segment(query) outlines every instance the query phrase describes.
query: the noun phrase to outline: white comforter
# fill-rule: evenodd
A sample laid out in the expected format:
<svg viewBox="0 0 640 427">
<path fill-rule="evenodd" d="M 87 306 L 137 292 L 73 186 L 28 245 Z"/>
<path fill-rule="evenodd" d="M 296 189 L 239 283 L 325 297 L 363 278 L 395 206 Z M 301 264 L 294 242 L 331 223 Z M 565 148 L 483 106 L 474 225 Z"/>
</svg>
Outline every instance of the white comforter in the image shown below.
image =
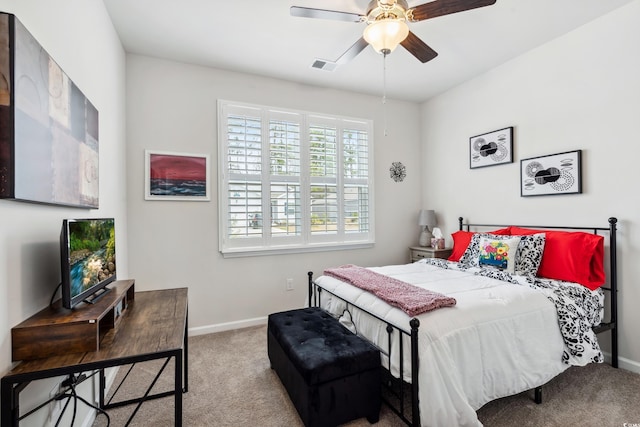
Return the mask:
<svg viewBox="0 0 640 427">
<path fill-rule="evenodd" d="M 419 262 L 412 264 L 370 268 L 375 271 L 415 285 L 454 297 L 457 301 L 457 306 L 442 308 L 419 315 L 419 393 L 421 422 L 422 426 L 481 426 L 475 411 L 488 402 L 498 398 L 519 393 L 544 384 L 570 366 L 561 361 L 564 347 L 555 306 L 543 293 L 525 286 L 520 286 L 473 274 L 468 271 L 447 270 L 428 264 Z M 404 329 L 409 331 L 409 317 L 402 311 L 392 307 L 373 295 L 331 277 L 321 276 L 315 280 L 318 285 Z M 358 332 L 383 348 L 387 349 L 387 336 L 383 324 L 364 313 L 351 309 L 353 320 Z M 323 308 L 337 315 L 343 314 L 345 304 L 324 293 L 321 301 Z M 398 371 L 397 350 L 393 350 L 391 372 L 398 376 Z M 405 368 L 404 379 L 410 382 L 410 372 Z M 408 350 L 405 355 L 405 367 L 410 366 Z"/>
</svg>

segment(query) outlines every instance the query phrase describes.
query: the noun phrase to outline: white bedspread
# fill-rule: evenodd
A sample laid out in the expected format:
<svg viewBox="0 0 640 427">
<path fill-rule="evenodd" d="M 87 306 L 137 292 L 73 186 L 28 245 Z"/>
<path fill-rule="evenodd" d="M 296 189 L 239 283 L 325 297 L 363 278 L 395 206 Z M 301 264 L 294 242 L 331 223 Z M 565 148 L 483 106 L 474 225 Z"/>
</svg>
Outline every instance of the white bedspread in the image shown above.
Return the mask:
<svg viewBox="0 0 640 427">
<path fill-rule="evenodd" d="M 422 426 L 481 426 L 475 411 L 488 402 L 498 398 L 519 393 L 544 384 L 570 366 L 561 361 L 564 347 L 555 306 L 543 293 L 525 286 L 520 286 L 473 274 L 468 271 L 447 270 L 428 264 L 419 262 L 411 264 L 370 268 L 375 271 L 415 285 L 454 297 L 458 304 L 420 315 L 419 342 L 420 359 L 419 372 L 419 393 L 421 422 Z M 321 276 L 315 280 L 318 285 L 408 331 L 410 318 L 400 310 L 390 306 L 373 295 L 328 276 Z M 358 332 L 382 348 L 387 349 L 387 335 L 382 323 L 363 313 L 352 309 L 353 320 Z M 321 302 L 322 307 L 335 314 L 343 314 L 345 304 L 324 293 Z M 391 371 L 398 376 L 398 361 L 393 357 Z M 410 367 L 410 355 L 405 353 L 405 366 Z M 405 368 L 404 381 L 410 381 L 410 372 Z M 397 355 L 397 349 L 391 353 Z"/>
</svg>

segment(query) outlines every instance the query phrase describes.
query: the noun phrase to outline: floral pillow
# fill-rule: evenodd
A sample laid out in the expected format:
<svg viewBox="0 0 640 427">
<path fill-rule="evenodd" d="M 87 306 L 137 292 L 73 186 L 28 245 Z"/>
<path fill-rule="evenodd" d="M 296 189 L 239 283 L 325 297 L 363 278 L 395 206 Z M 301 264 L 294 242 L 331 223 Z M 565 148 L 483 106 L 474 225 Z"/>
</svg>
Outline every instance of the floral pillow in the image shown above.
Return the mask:
<svg viewBox="0 0 640 427">
<path fill-rule="evenodd" d="M 479 266 L 488 266 L 504 270 L 512 274 L 515 274 L 516 256 L 521 237 L 513 237 L 505 239 L 492 239 L 488 237 L 481 237 L 479 241 L 479 253 L 478 262 Z"/>
<path fill-rule="evenodd" d="M 459 261 L 462 264 L 466 267 L 474 267 L 478 266 L 479 246 L 481 238 L 488 238 L 497 240 L 502 239 L 507 239 L 512 236 L 506 235 L 497 235 L 485 233 L 475 233 L 471 238 L 470 242 L 467 247 L 465 251 L 461 257 Z"/>
<path fill-rule="evenodd" d="M 515 261 L 514 274 L 525 276 L 529 275 L 536 276 L 541 261 L 544 249 L 545 237 L 545 233 L 540 233 L 531 235 L 519 236 L 496 235 L 484 233 L 476 233 L 472 238 L 465 252 L 460 259 L 460 263 L 467 268 L 479 266 L 480 244 L 480 239 L 485 238 L 496 240 L 506 240 L 515 237 L 519 237 L 520 239 L 515 257 Z"/>
<path fill-rule="evenodd" d="M 461 258 L 468 246 L 474 234 L 478 234 L 475 232 L 460 230 L 456 232 L 451 234 L 453 242 L 453 249 L 451 254 L 448 259 L 450 261 L 460 262 Z M 506 235 L 510 235 L 510 227 L 506 228 L 490 231 L 483 234 Z M 527 232 L 522 234 L 528 234 Z"/>
</svg>

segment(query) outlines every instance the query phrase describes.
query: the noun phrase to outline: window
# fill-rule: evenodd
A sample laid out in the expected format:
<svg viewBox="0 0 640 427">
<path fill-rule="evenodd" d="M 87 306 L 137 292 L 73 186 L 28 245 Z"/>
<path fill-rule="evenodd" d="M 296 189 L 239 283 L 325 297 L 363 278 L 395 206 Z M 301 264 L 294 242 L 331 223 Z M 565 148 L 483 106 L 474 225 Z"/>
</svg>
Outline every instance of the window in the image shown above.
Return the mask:
<svg viewBox="0 0 640 427">
<path fill-rule="evenodd" d="M 220 100 L 218 104 L 219 142 L 219 167 L 220 251 L 227 256 L 294 252 L 329 249 L 341 247 L 364 247 L 373 245 L 373 181 L 370 171 L 373 150 L 372 121 L 330 116 L 229 102 Z"/>
</svg>

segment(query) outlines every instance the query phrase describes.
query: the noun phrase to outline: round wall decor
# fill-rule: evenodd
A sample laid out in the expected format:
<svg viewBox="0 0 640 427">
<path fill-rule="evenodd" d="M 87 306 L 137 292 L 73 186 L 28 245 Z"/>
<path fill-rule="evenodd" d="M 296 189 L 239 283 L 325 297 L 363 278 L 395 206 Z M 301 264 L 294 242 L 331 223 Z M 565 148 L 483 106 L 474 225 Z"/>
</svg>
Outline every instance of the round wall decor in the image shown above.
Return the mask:
<svg viewBox="0 0 640 427">
<path fill-rule="evenodd" d="M 393 162 L 389 170 L 390 170 L 390 177 L 396 182 L 402 182 L 406 176 L 406 167 L 400 162 Z"/>
</svg>

